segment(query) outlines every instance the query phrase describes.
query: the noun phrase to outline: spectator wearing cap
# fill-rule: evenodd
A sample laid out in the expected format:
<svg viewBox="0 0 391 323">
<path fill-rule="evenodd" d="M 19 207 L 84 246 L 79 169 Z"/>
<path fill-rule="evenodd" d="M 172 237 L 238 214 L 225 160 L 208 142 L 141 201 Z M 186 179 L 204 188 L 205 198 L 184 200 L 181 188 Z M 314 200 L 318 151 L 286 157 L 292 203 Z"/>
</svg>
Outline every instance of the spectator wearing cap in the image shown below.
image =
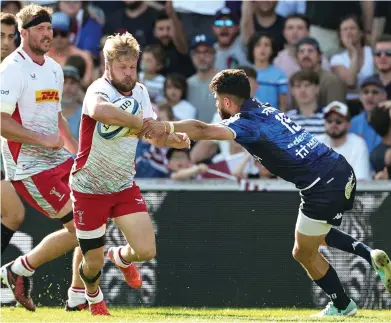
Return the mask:
<svg viewBox="0 0 391 323">
<path fill-rule="evenodd" d="M 292 75 L 300 70 L 300 67 L 297 61 L 296 51 L 296 47 L 299 41 L 308 37 L 309 35 L 310 22 L 306 16 L 299 14 L 293 14 L 286 17 L 283 33 L 284 37 L 286 40 L 285 48 L 279 52 L 277 56 L 274 60 L 273 65 L 282 70 L 286 75 L 289 79 Z M 322 54 L 322 69 L 329 71 L 330 69 L 329 64 L 327 58 Z"/>
<path fill-rule="evenodd" d="M 319 77 L 316 72 L 309 70 L 303 70 L 295 73 L 290 79 L 290 85 L 293 96 L 298 105 L 297 109 L 291 110 L 287 112 L 287 116 L 293 121 L 307 130 L 314 135 L 318 136 L 319 135 L 324 134 L 325 130 L 322 109 L 318 102 L 319 84 Z"/>
<path fill-rule="evenodd" d="M 358 135 L 362 137 L 366 143 L 368 148 L 369 154 L 381 141 L 381 137 L 377 134 L 373 128 L 369 123 L 368 115 L 374 108 L 378 107 L 380 103 L 386 100 L 386 94 L 384 85 L 380 82 L 378 78 L 370 77 L 363 81 L 361 85 L 360 96 L 360 100 L 364 108 L 364 111 L 352 118 L 350 132 Z"/>
<path fill-rule="evenodd" d="M 192 61 L 188 54 L 188 41 L 186 37 L 182 23 L 172 6 L 172 2 L 167 0 L 165 7 L 166 12 L 161 13 L 154 22 L 153 29 L 153 34 L 155 38 L 155 43 L 157 43 L 165 50 L 167 58 L 162 71 L 162 74 L 166 76 L 172 73 L 179 73 L 187 77 L 194 75 L 195 71 Z"/>
<path fill-rule="evenodd" d="M 355 173 L 357 180 L 371 180 L 371 174 L 368 149 L 364 140 L 359 136 L 352 133 L 348 133 L 350 126 L 348 107 L 345 103 L 334 101 L 324 108 L 324 116 L 326 133 L 318 137 L 319 140 L 337 152 L 345 157 L 352 167 Z"/>
<path fill-rule="evenodd" d="M 255 32 L 263 32 L 269 35 L 274 40 L 277 51 L 276 55 L 278 51 L 282 50 L 285 42 L 283 35 L 283 31 L 285 18 L 279 15 L 275 11 L 278 1 L 275 0 L 271 1 L 242 1 L 241 33 L 242 41 L 247 44 Z"/>
<path fill-rule="evenodd" d="M 362 81 L 374 74 L 374 60 L 372 50 L 370 46 L 365 46 L 364 34 L 360 20 L 353 14 L 342 19 L 340 24 L 338 33 L 341 46 L 345 49 L 344 51 L 331 57 L 330 63 L 332 71 L 339 77 L 348 89 L 346 100 L 351 112 L 360 110 L 359 99 L 359 89 Z"/>
<path fill-rule="evenodd" d="M 82 84 L 86 89 L 92 81 L 93 65 L 92 58 L 88 52 L 80 49 L 71 44 L 69 40 L 70 24 L 71 22 L 69 16 L 62 12 L 57 12 L 52 15 L 53 38 L 52 45 L 50 50 L 48 54 L 58 63 L 62 66 L 64 66 L 68 58 L 75 55 L 82 57 L 85 61 L 86 65 L 86 71 L 84 76 L 82 80 Z"/>
<path fill-rule="evenodd" d="M 215 66 L 217 71 L 232 68 L 236 68 L 240 65 L 251 65 L 247 60 L 244 48 L 239 36 L 239 21 L 235 14 L 228 8 L 225 7 L 216 13 L 213 29 L 215 35 L 218 41 L 214 45 L 216 52 L 216 59 Z"/>
<path fill-rule="evenodd" d="M 88 51 L 94 58 L 98 58 L 99 54 L 99 49 L 100 40 L 103 34 L 104 14 L 102 10 L 92 5 L 87 1 L 59 1 L 58 6 L 58 10 L 67 14 L 70 18 L 71 23 L 70 24 L 69 38 L 71 43 L 80 49 Z"/>
<path fill-rule="evenodd" d="M 279 109 L 285 112 L 287 105 L 287 101 L 288 81 L 283 71 L 272 65 L 273 59 L 277 53 L 274 41 L 269 34 L 260 32 L 253 35 L 248 44 L 248 57 L 250 62 L 253 63 L 257 73 L 257 81 L 260 86 L 254 97 L 261 102 L 266 102 Z"/>
<path fill-rule="evenodd" d="M 328 105 L 330 102 L 335 101 L 345 102 L 346 88 L 342 82 L 334 73 L 324 70 L 321 65 L 321 59 L 322 53 L 318 42 L 313 38 L 305 38 L 298 42 L 297 47 L 297 60 L 302 70 L 303 69 L 308 69 L 317 73 L 319 77 L 319 104 L 324 107 Z"/>
<path fill-rule="evenodd" d="M 374 77 L 378 79 L 384 86 L 386 90 L 387 94 L 387 100 L 391 100 L 391 36 L 384 36 L 376 41 L 374 52 L 375 58 L 375 65 L 377 69 L 378 73 Z"/>
<path fill-rule="evenodd" d="M 80 99 L 77 94 L 80 93 L 80 83 L 81 79 L 77 68 L 68 65 L 63 67 L 64 83 L 61 103 L 62 107 L 62 112 L 63 116 L 67 119 L 71 132 L 74 138 L 78 141 L 79 135 L 79 131 L 82 112 L 82 106 L 80 103 Z"/>
<path fill-rule="evenodd" d="M 188 87 L 188 93 L 187 100 L 198 110 L 198 119 L 208 123 L 212 120 L 213 116 L 216 111 L 215 100 L 214 96 L 210 93 L 209 86 L 211 80 L 216 73 L 215 64 L 215 58 L 216 54 L 213 46 L 214 42 L 207 34 L 200 34 L 195 36 L 191 44 L 191 57 L 196 70 L 196 74 L 187 79 Z"/>
<path fill-rule="evenodd" d="M 375 176 L 373 177 L 377 180 L 382 179 L 391 179 L 391 106 L 387 109 L 381 108 L 376 108 L 372 110 L 369 114 L 369 121 L 371 125 L 380 136 L 381 136 L 382 140 L 373 150 L 370 155 L 370 159 L 372 164 L 375 171 Z"/>
</svg>

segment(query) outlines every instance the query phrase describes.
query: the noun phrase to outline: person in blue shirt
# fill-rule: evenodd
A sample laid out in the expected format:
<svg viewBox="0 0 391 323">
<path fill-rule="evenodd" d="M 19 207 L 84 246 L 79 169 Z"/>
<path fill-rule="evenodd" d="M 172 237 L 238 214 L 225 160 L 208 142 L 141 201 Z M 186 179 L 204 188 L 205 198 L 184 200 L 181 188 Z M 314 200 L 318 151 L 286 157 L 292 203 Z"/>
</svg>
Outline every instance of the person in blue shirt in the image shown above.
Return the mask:
<svg viewBox="0 0 391 323">
<path fill-rule="evenodd" d="M 346 294 L 336 272 L 318 250 L 321 245 L 327 245 L 363 257 L 372 265 L 381 278 L 387 290 L 391 293 L 391 263 L 387 254 L 381 250 L 374 250 L 347 234 L 333 227 L 341 224 L 344 211 L 352 209 L 356 190 L 356 178 L 352 168 L 345 158 L 323 144 L 305 129 L 291 121 L 286 115 L 268 104 L 263 104 L 250 97 L 250 84 L 243 70 L 231 69 L 219 72 L 211 81 L 210 88 L 215 95 L 217 108 L 223 120 L 220 124 L 209 124 L 196 120 L 184 120 L 176 122 L 164 122 L 145 119 L 143 129 L 139 135 L 152 138 L 177 131 L 187 133 L 190 138 L 196 140 L 234 140 L 243 146 L 251 155 L 271 172 L 277 176 L 296 185 L 300 191 L 301 201 L 295 232 L 295 240 L 293 256 L 306 270 L 309 276 L 330 298 L 332 302 L 317 316 L 354 315 L 357 311 L 357 305 Z"/>
</svg>

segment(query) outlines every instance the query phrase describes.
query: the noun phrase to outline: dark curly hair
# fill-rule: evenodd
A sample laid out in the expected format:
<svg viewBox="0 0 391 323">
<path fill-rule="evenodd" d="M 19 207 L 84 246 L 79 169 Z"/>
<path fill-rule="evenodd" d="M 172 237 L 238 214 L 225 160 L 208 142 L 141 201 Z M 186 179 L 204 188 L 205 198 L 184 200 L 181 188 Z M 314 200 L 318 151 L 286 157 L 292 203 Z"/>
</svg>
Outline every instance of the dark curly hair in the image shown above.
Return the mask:
<svg viewBox="0 0 391 323">
<path fill-rule="evenodd" d="M 231 95 L 242 101 L 249 99 L 251 95 L 251 89 L 250 84 L 245 72 L 239 69 L 228 69 L 220 72 L 215 75 L 210 83 L 210 89 L 213 93 L 220 94 L 224 94 Z"/>
</svg>

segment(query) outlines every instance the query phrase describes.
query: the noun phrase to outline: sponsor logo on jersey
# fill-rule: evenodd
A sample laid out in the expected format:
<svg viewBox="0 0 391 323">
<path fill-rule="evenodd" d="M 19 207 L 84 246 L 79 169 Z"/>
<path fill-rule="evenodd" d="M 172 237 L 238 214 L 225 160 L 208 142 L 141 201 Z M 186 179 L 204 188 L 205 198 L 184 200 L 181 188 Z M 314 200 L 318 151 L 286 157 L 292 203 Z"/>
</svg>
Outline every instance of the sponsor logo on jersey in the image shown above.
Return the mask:
<svg viewBox="0 0 391 323">
<path fill-rule="evenodd" d="M 35 93 L 36 99 L 36 103 L 47 102 L 59 102 L 59 91 L 54 89 L 47 89 L 45 90 L 36 91 Z"/>
</svg>

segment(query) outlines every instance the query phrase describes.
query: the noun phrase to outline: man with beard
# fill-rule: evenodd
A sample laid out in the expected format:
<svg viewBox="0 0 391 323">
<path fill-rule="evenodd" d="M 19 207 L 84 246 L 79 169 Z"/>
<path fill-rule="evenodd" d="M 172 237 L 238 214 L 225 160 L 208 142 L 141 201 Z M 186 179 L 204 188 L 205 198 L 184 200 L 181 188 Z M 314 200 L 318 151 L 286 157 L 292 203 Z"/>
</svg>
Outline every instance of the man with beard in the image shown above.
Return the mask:
<svg viewBox="0 0 391 323">
<path fill-rule="evenodd" d="M 369 154 L 365 141 L 357 135 L 352 133 L 348 133 L 350 125 L 348 109 L 347 105 L 341 102 L 334 101 L 324 108 L 324 117 L 326 133 L 317 138 L 338 153 L 344 156 L 352 167 L 356 175 L 357 180 L 372 180 L 370 169 Z"/>
<path fill-rule="evenodd" d="M 252 64 L 247 60 L 243 45 L 239 36 L 239 23 L 238 19 L 234 13 L 232 13 L 230 9 L 225 7 L 216 13 L 213 29 L 218 41 L 214 45 L 216 52 L 216 57 L 215 66 L 217 71 L 219 71 L 230 68 L 238 68 L 238 66 L 249 66 Z"/>
<path fill-rule="evenodd" d="M 107 16 L 104 32 L 105 35 L 111 35 L 117 33 L 121 33 L 130 32 L 137 40 L 142 48 L 149 44 L 153 44 L 153 27 L 155 19 L 158 15 L 158 11 L 148 6 L 148 4 L 144 1 L 123 1 L 125 5 L 125 9 L 121 9 Z"/>
<path fill-rule="evenodd" d="M 10 182 L 5 180 L 5 174 L 1 168 L 1 254 L 6 249 L 14 233 L 18 230 L 24 219 L 24 214 L 25 212 L 24 207 L 21 201 Z M 7 13 L 0 13 L 1 27 L 1 62 L 15 49 L 14 39 L 16 31 L 16 19 L 14 15 Z"/>
<path fill-rule="evenodd" d="M 185 34 L 182 22 L 173 8 L 172 1 L 167 1 L 165 5 L 166 13 L 161 13 L 154 22 L 153 29 L 153 33 L 156 40 L 163 48 L 166 52 L 167 56 L 167 60 L 165 63 L 165 67 L 162 73 L 166 76 L 173 73 L 178 73 L 188 77 L 194 74 L 195 70 L 192 62 L 188 54 L 188 41 Z"/>
<path fill-rule="evenodd" d="M 68 181 L 73 161 L 70 153 L 77 154 L 77 141 L 72 137 L 68 125 L 61 112 L 61 100 L 63 84 L 63 73 L 59 64 L 45 54 L 49 51 L 53 37 L 51 18 L 51 9 L 33 4 L 23 8 L 17 15 L 17 21 L 22 40 L 21 46 L 4 60 L 0 71 L 1 83 L 1 134 L 3 141 L 2 150 L 6 174 L 17 192 L 26 202 L 43 214 L 51 218 L 60 220 L 65 228 L 47 236 L 32 251 L 1 267 L 1 278 L 12 291 L 16 300 L 28 310 L 35 311 L 35 306 L 30 296 L 30 278 L 38 267 L 45 263 L 63 255 L 77 246 L 77 241 L 73 221 L 72 206 Z M 76 288 L 84 288 L 78 274 L 74 271 L 72 286 Z M 85 302 L 84 293 L 79 304 L 82 308 Z M 71 309 L 82 309 L 76 306 Z"/>
<path fill-rule="evenodd" d="M 194 65 L 197 71 L 196 74 L 187 79 L 188 85 L 188 93 L 187 100 L 198 110 L 198 119 L 207 122 L 211 121 L 215 112 L 215 101 L 212 95 L 210 95 L 209 88 L 209 84 L 216 72 L 215 65 L 215 60 L 216 54 L 213 45 L 213 40 L 208 35 L 200 34 L 195 36 L 191 43 L 191 56 Z"/>
<path fill-rule="evenodd" d="M 297 60 L 302 70 L 303 69 L 308 69 L 317 73 L 319 77 L 319 84 L 320 88 L 319 93 L 319 105 L 324 106 L 333 101 L 345 102 L 346 88 L 342 82 L 334 73 L 324 70 L 321 65 L 322 55 L 319 44 L 314 38 L 305 38 L 298 42 L 296 49 Z"/>
<path fill-rule="evenodd" d="M 376 43 L 374 52 L 375 60 L 375 65 L 379 73 L 373 76 L 378 79 L 384 86 L 387 94 L 387 99 L 391 101 L 391 36 L 382 36 Z"/>
<path fill-rule="evenodd" d="M 136 148 L 138 143 L 137 135 L 129 135 L 108 140 L 99 135 L 97 130 L 98 122 L 130 128 L 136 133 L 143 127 L 143 118 L 157 118 L 152 108 L 147 89 L 137 81 L 137 66 L 140 50 L 137 40 L 129 32 L 121 35 L 109 36 L 106 41 L 103 50 L 105 61 L 105 74 L 88 88 L 83 104 L 79 148 L 70 179 L 77 237 L 83 254 L 83 260 L 79 268 L 79 272 L 86 288 L 86 295 L 92 315 L 109 315 L 99 284 L 99 280 L 104 262 L 104 239 L 108 217 L 112 218 L 117 227 L 122 231 L 128 243 L 127 245 L 109 248 L 107 256 L 121 271 L 127 284 L 134 288 L 140 288 L 142 284 L 141 276 L 134 262 L 147 261 L 155 257 L 156 251 L 154 229 L 139 188 L 134 181 Z M 180 149 L 189 148 L 190 142 L 187 136 L 183 134 L 161 136 L 152 140 L 146 138 L 151 144 L 159 146 L 169 146 Z M 142 116 L 133 115 L 116 107 L 113 103 L 126 97 L 142 109 Z"/>
<path fill-rule="evenodd" d="M 320 142 L 306 130 L 293 122 L 283 113 L 267 104 L 260 103 L 250 96 L 250 84 L 246 75 L 242 70 L 229 69 L 218 73 L 211 81 L 210 88 L 216 99 L 216 107 L 224 120 L 219 124 L 209 124 L 196 120 L 186 120 L 170 122 L 146 120 L 140 135 L 151 137 L 160 136 L 165 133 L 171 133 L 175 131 L 185 132 L 192 140 L 235 140 L 274 175 L 294 184 L 300 191 L 301 201 L 295 232 L 295 243 L 292 256 L 306 269 L 308 275 L 330 298 L 330 303 L 317 316 L 323 317 L 334 316 L 354 316 L 358 310 L 355 302 L 347 296 L 336 272 L 319 251 L 320 245 L 327 245 L 362 257 L 368 261 L 379 275 L 388 292 L 391 292 L 391 262 L 387 254 L 381 250 L 373 250 L 346 233 L 331 227 L 341 225 L 344 212 L 353 208 L 356 188 L 356 180 L 354 171 L 344 157 Z"/>
</svg>

